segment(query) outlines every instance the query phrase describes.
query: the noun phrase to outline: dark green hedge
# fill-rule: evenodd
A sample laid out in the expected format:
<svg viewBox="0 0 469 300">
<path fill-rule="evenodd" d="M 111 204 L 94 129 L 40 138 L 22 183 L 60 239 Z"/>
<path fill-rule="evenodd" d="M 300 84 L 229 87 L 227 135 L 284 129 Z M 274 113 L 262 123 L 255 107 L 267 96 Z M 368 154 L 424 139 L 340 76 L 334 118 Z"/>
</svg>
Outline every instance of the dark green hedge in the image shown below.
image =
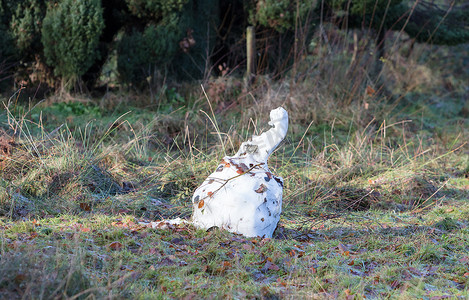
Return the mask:
<svg viewBox="0 0 469 300">
<path fill-rule="evenodd" d="M 91 86 L 95 83 L 107 59 L 112 55 L 117 55 L 115 67 L 121 84 L 142 87 L 157 74 L 180 78 L 201 79 L 224 63 L 232 70 L 237 69 L 242 75 L 245 61 L 244 35 L 246 26 L 255 25 L 259 36 L 267 44 L 259 45 L 259 51 L 264 51 L 283 67 L 289 64 L 298 28 L 305 44 L 320 22 L 333 22 L 341 28 L 371 28 L 373 32 L 388 30 L 403 30 L 418 41 L 440 44 L 453 44 L 469 42 L 469 8 L 461 9 L 462 1 L 457 1 L 451 12 L 429 2 L 421 1 L 415 6 L 414 0 L 314 0 L 298 1 L 276 0 L 83 0 L 0 0 L 0 85 L 5 78 L 37 71 L 31 66 L 38 62 L 47 66 L 48 70 L 43 71 L 49 82 L 84 80 Z M 185 47 L 187 39 L 194 39 L 189 48 Z M 268 66 L 259 70 L 266 72 L 273 70 Z"/>
</svg>

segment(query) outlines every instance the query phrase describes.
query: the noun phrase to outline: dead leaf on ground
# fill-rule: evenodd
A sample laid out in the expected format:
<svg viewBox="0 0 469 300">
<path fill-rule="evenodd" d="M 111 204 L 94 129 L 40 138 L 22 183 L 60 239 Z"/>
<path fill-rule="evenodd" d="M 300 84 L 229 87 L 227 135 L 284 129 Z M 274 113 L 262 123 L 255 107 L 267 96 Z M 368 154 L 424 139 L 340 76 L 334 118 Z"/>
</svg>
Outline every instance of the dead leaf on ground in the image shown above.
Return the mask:
<svg viewBox="0 0 469 300">
<path fill-rule="evenodd" d="M 38 233 L 37 232 L 31 232 L 30 236 L 26 239 L 30 239 L 29 240 L 36 238 L 38 235 Z"/>
<path fill-rule="evenodd" d="M 268 260 L 267 260 L 264 266 L 261 270 L 263 272 L 267 272 L 268 270 L 277 271 L 281 269 L 274 263 Z"/>
<path fill-rule="evenodd" d="M 83 202 L 79 204 L 80 208 L 84 211 L 88 211 L 87 212 L 91 211 L 91 205 L 89 203 Z"/>
<path fill-rule="evenodd" d="M 339 252 L 342 254 L 344 254 L 346 252 L 350 252 L 350 251 L 346 246 L 341 243 L 339 243 L 338 248 Z"/>
<path fill-rule="evenodd" d="M 123 248 L 123 244 L 117 241 L 110 243 L 108 246 L 109 249 L 114 250 L 121 250 Z"/>
<path fill-rule="evenodd" d="M 366 92 L 367 96 L 370 96 L 371 97 L 375 95 L 376 93 L 376 92 L 372 87 L 368 85 L 366 88 Z"/>
<path fill-rule="evenodd" d="M 287 285 L 287 283 L 280 278 L 277 278 L 277 283 L 283 287 L 286 287 Z"/>
<path fill-rule="evenodd" d="M 14 281 L 18 284 L 22 283 L 25 279 L 26 281 L 27 276 L 24 274 L 17 274 L 14 279 Z"/>
</svg>

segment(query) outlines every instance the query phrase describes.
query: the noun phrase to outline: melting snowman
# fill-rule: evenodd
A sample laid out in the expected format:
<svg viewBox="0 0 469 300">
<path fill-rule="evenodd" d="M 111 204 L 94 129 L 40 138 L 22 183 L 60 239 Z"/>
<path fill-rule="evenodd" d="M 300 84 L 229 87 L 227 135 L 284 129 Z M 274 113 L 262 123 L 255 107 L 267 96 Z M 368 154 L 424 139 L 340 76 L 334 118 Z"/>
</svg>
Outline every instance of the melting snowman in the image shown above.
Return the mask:
<svg viewBox="0 0 469 300">
<path fill-rule="evenodd" d="M 253 136 L 251 140 L 242 143 L 238 152 L 233 156 L 225 156 L 216 169 L 196 190 L 192 198 L 193 208 L 192 223 L 199 228 L 205 228 L 218 227 L 236 233 L 242 234 L 248 237 L 271 237 L 279 221 L 282 205 L 283 179 L 271 173 L 266 162 L 271 154 L 285 137 L 288 129 L 288 114 L 286 110 L 280 107 L 271 111 L 269 124 L 273 127 L 259 136 Z"/>
</svg>

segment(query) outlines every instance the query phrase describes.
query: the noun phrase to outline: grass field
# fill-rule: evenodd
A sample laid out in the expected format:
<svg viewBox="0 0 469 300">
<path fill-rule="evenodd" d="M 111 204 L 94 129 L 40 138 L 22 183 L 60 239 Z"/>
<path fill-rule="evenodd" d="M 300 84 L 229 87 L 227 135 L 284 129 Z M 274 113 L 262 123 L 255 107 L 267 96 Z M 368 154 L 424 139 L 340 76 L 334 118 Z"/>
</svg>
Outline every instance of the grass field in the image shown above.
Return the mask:
<svg viewBox="0 0 469 300">
<path fill-rule="evenodd" d="M 17 103 L 17 93 L 4 101 L 1 120 L 0 239 L 0 298 L 69 299 L 120 298 L 143 299 L 176 298 L 246 298 L 435 299 L 469 297 L 469 152 L 467 46 L 448 48 L 430 48 L 418 45 L 421 51 L 399 63 L 398 54 L 386 61 L 383 77 L 388 91 L 396 98 L 388 101 L 364 76 L 352 81 L 345 71 L 340 56 L 331 56 L 323 68 L 293 83 L 287 79 L 277 82 L 262 77 L 252 89 L 245 89 L 236 77 L 220 77 L 205 84 L 205 94 L 198 85 L 173 89 L 162 87 L 157 100 L 128 92 L 107 94 L 101 98 L 51 97 L 38 104 Z M 265 129 L 269 110 L 281 105 L 290 112 L 290 126 L 287 138 L 269 160 L 271 170 L 285 179 L 283 211 L 279 225 L 272 239 L 248 238 L 218 230 L 207 232 L 186 224 L 155 230 L 146 224 L 151 221 L 179 217 L 190 219 L 192 193 L 224 156 L 234 154 L 241 142 Z M 449 52 L 453 54 L 451 63 L 443 63 Z"/>
</svg>

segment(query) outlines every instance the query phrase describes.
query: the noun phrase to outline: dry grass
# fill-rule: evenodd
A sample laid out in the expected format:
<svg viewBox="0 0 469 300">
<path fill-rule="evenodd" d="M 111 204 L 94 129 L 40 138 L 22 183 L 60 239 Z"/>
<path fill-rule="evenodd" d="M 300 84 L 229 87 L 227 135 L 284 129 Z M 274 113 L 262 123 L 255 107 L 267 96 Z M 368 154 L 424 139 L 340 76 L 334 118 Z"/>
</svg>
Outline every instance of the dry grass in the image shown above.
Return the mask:
<svg viewBox="0 0 469 300">
<path fill-rule="evenodd" d="M 370 49 L 363 48 L 361 63 L 351 64 L 352 56 L 339 47 L 354 42 L 350 35 L 337 35 L 330 53 L 324 49 L 315 49 L 297 69 L 295 77 L 277 81 L 262 77 L 248 90 L 235 78 L 225 77 L 213 80 L 205 86 L 206 94 L 198 86 L 165 94 L 166 100 L 151 106 L 151 100 L 142 101 L 150 108 L 130 107 L 123 97 L 92 101 L 37 106 L 27 111 L 10 101 L 0 119 L 6 132 L 2 139 L 0 193 L 1 254 L 0 259 L 0 295 L 14 298 L 211 298 L 229 297 L 238 298 L 360 298 L 468 297 L 468 208 L 469 133 L 464 113 L 465 74 L 458 69 L 459 57 L 467 53 L 464 47 L 451 49 L 457 58 L 452 65 L 442 67 L 433 61 L 434 56 L 451 50 L 417 45 L 409 57 L 397 50 L 386 58 L 381 81 L 370 80 L 371 59 L 364 56 Z M 270 109 L 281 105 L 289 111 L 291 123 L 287 139 L 269 160 L 270 169 L 285 179 L 284 201 L 282 218 L 273 240 L 250 239 L 220 231 L 204 232 L 187 225 L 156 231 L 137 223 L 163 218 L 189 217 L 191 210 L 190 198 L 194 190 L 218 163 L 224 152 L 232 154 L 247 137 L 264 131 Z"/>
</svg>

